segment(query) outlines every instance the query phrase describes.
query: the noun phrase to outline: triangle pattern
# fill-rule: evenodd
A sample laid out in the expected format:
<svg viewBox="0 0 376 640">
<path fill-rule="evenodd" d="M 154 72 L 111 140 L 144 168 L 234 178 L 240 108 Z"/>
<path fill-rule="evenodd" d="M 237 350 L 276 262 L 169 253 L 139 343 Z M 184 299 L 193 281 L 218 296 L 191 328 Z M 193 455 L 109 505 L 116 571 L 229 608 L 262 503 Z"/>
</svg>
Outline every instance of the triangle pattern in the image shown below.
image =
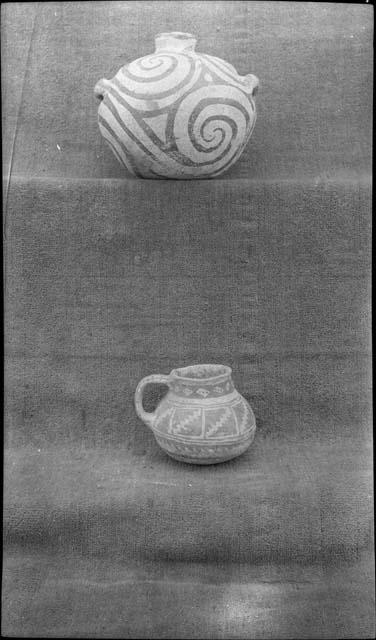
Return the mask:
<svg viewBox="0 0 376 640">
<path fill-rule="evenodd" d="M 162 114 L 157 116 L 146 118 L 145 116 L 144 119 L 145 123 L 151 128 L 161 141 L 165 144 L 166 142 L 166 126 L 168 114 Z"/>
</svg>

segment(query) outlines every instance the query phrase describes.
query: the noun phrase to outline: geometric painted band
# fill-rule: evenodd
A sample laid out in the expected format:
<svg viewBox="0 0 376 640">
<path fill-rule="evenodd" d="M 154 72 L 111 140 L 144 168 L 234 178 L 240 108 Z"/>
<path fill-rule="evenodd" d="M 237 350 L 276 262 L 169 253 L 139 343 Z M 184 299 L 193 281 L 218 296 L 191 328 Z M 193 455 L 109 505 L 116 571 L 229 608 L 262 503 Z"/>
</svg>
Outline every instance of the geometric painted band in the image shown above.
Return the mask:
<svg viewBox="0 0 376 640">
<path fill-rule="evenodd" d="M 221 460 L 227 457 L 234 457 L 240 454 L 246 450 L 252 442 L 254 435 L 241 442 L 229 443 L 215 446 L 211 445 L 200 445 L 192 443 L 178 443 L 165 438 L 157 437 L 157 440 L 160 446 L 168 453 L 174 456 L 179 456 L 189 458 L 193 458 L 211 461 L 216 459 Z"/>
<path fill-rule="evenodd" d="M 233 441 L 237 439 L 247 438 L 256 428 L 254 415 L 248 404 L 238 393 L 234 402 L 223 404 L 202 405 L 204 403 L 186 405 L 175 403 L 169 396 L 165 397 L 155 412 L 151 427 L 155 435 L 171 438 L 181 441 L 214 442 Z"/>
</svg>

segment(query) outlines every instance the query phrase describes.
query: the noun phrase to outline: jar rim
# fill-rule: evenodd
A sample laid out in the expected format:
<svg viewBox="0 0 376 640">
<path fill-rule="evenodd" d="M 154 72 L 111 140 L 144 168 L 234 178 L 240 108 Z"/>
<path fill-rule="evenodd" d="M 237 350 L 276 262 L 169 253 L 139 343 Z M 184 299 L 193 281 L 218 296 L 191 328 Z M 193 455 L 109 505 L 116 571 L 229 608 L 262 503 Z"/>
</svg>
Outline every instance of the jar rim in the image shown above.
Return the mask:
<svg viewBox="0 0 376 640">
<path fill-rule="evenodd" d="M 175 31 L 171 32 L 164 32 L 158 33 L 155 37 L 155 38 L 168 37 L 174 38 L 182 40 L 189 39 L 196 39 L 194 35 L 184 32 Z"/>
</svg>

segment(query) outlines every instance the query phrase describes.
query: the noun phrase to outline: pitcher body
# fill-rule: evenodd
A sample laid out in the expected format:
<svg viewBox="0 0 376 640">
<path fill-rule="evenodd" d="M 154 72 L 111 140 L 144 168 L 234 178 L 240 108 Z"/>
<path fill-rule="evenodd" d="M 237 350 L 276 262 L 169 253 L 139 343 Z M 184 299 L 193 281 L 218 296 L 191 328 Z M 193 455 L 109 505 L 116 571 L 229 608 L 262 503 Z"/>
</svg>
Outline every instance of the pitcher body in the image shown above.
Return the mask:
<svg viewBox="0 0 376 640">
<path fill-rule="evenodd" d="M 256 428 L 255 418 L 251 407 L 235 388 L 232 380 L 230 367 L 222 365 L 193 365 L 179 369 L 175 369 L 167 376 L 149 376 L 140 382 L 136 391 L 136 410 L 140 418 L 151 428 L 158 443 L 167 454 L 178 460 L 193 464 L 214 464 L 236 457 L 244 452 L 253 441 Z M 153 382 L 167 384 L 170 389 L 153 413 L 145 412 L 142 407 L 142 390 L 145 385 Z"/>
</svg>

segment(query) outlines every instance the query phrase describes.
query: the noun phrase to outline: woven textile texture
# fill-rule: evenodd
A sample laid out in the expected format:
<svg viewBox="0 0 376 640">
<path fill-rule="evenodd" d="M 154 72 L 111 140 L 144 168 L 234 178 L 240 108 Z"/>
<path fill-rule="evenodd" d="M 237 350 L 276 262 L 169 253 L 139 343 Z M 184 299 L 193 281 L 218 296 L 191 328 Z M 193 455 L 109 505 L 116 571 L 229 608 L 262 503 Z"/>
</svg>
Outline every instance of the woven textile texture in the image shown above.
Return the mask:
<svg viewBox="0 0 376 640">
<path fill-rule="evenodd" d="M 5 279 L 5 420 L 3 634 L 7 637 L 272 639 L 277 638 L 366 638 L 374 635 L 370 295 L 372 54 L 373 12 L 367 4 L 274 2 L 155 2 L 92 2 L 6 3 L 2 5 L 2 67 Z M 122 64 L 154 50 L 154 34 L 175 30 L 188 31 L 198 36 L 197 50 L 222 57 L 243 73 L 253 73 L 260 78 L 257 125 L 242 158 L 222 178 L 191 182 L 139 180 L 126 175 L 99 134 L 93 88 L 101 77 L 111 78 Z M 195 467 L 172 461 L 158 447 L 151 432 L 135 415 L 132 394 L 143 376 L 201 362 L 231 365 L 235 386 L 253 407 L 258 428 L 253 446 L 239 459 L 211 467 Z M 166 389 L 152 385 L 145 394 L 145 409 L 152 410 Z"/>
</svg>

